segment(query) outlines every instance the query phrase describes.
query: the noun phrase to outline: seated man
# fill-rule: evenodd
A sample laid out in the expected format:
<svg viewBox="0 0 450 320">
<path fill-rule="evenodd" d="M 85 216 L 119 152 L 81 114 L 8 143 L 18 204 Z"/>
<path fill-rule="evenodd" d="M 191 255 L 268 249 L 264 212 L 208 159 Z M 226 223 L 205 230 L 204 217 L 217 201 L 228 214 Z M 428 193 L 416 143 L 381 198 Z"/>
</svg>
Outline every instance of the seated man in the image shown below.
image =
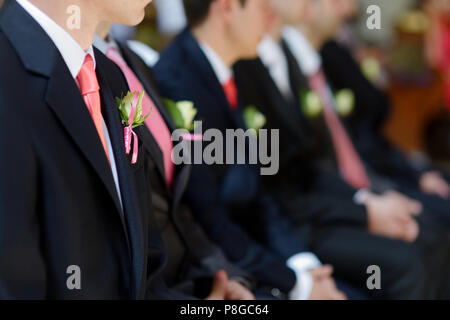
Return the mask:
<svg viewBox="0 0 450 320">
<path fill-rule="evenodd" d="M 334 14 L 330 19 L 330 23 L 321 25 L 321 44 L 320 51 L 323 62 L 323 68 L 329 82 L 335 90 L 349 89 L 353 91 L 355 99 L 354 111 L 345 119 L 351 135 L 357 149 L 363 158 L 378 174 L 390 180 L 395 188 L 411 197 L 420 201 L 427 207 L 432 215 L 441 222 L 450 227 L 450 187 L 442 174 L 430 166 L 413 166 L 407 157 L 386 140 L 381 132 L 381 128 L 391 107 L 387 97 L 364 76 L 359 65 L 358 65 L 347 48 L 332 39 L 336 34 L 347 15 L 345 9 L 342 14 Z M 333 13 L 341 13 L 340 7 L 344 8 L 345 2 L 356 2 L 353 0 L 344 0 Z"/>
<path fill-rule="evenodd" d="M 263 189 L 257 172 L 258 168 L 248 165 L 194 165 L 192 175 L 186 191 L 195 216 L 213 241 L 223 249 L 231 261 L 250 273 L 259 281 L 280 290 L 271 290 L 271 294 L 285 293 L 290 299 L 305 299 L 314 296 L 315 287 L 323 287 L 323 281 L 327 282 L 325 293 L 321 298 L 343 299 L 342 293 L 335 288 L 329 267 L 321 265 L 314 255 L 309 254 L 299 238 L 290 231 L 291 227 L 286 219 L 281 216 L 277 207 Z M 162 54 L 160 60 L 156 66 L 154 75 L 162 95 L 174 101 L 191 100 L 198 110 L 198 118 L 203 120 L 203 125 L 208 128 L 225 129 L 229 124 L 220 122 L 224 115 L 229 119 L 236 119 L 229 103 L 233 103 L 233 107 L 237 108 L 237 100 L 231 101 L 233 93 L 227 98 L 218 76 L 223 82 L 229 80 L 230 68 L 222 62 L 222 58 L 216 55 L 210 45 L 217 39 L 222 42 L 220 50 L 229 65 L 250 51 L 256 52 L 256 47 L 268 23 L 266 0 L 218 0 L 214 1 L 188 0 L 184 2 L 189 23 L 193 29 L 195 36 L 189 30 L 185 30 Z M 228 34 L 236 42 L 225 42 L 216 35 Z M 278 260 L 285 261 L 296 273 L 279 264 Z M 247 31 L 251 41 L 245 39 L 247 32 L 243 33 L 242 29 Z M 202 48 L 200 46 L 197 37 L 201 38 Z M 237 127 L 234 121 L 229 128 Z M 214 68 L 210 61 L 216 61 Z M 223 74 L 215 68 L 222 68 Z M 274 260 L 273 253 L 279 258 Z"/>
<path fill-rule="evenodd" d="M 202 128 L 215 128 L 224 133 L 228 129 L 245 129 L 242 104 L 233 80 L 231 67 L 238 59 L 255 57 L 257 45 L 263 34 L 243 33 L 249 23 L 255 33 L 263 18 L 257 16 L 256 4 L 252 0 L 242 1 L 209 1 L 184 0 L 190 28 L 182 33 L 161 55 L 161 59 L 155 67 L 155 76 L 163 95 L 175 101 L 187 100 L 193 102 L 198 111 L 198 119 L 202 120 Z M 229 247 L 229 257 L 238 252 L 234 240 L 214 222 L 219 216 L 210 214 L 220 208 L 221 216 L 230 216 L 256 239 L 287 259 L 296 252 L 291 249 L 296 233 L 292 232 L 293 227 L 290 222 L 282 218 L 278 207 L 264 189 L 260 180 L 258 168 L 248 165 L 226 164 L 195 166 L 202 174 L 198 179 L 194 177 L 188 190 L 196 215 L 211 237 L 224 248 Z M 425 268 L 416 248 L 403 242 L 370 235 L 364 230 L 368 220 L 364 213 L 364 208 L 355 208 L 359 215 L 348 215 L 354 224 L 345 224 L 334 232 L 324 227 L 317 238 L 330 236 L 325 240 L 313 246 L 327 253 L 327 257 L 338 263 L 342 275 L 362 289 L 366 287 L 366 267 L 377 263 L 390 274 L 383 281 L 383 290 L 377 292 L 380 297 L 397 298 L 434 297 L 436 288 L 441 284 L 433 280 L 433 287 L 428 288 L 430 273 Z M 417 229 L 410 232 L 413 241 L 417 235 Z M 307 224 L 298 228 L 310 228 Z"/>
<path fill-rule="evenodd" d="M 316 21 L 329 21 L 316 14 L 325 10 L 301 10 L 301 5 L 310 6 L 310 1 L 273 1 L 273 5 L 281 18 L 280 25 L 274 27 L 270 37 L 265 38 L 259 49 L 259 59 L 240 62 L 235 68 L 238 85 L 247 103 L 256 106 L 267 118 L 266 128 L 280 128 L 280 162 L 284 164 L 278 177 L 266 179 L 267 184 L 292 219 L 297 224 L 310 226 L 299 231 L 321 259 L 334 265 L 339 276 L 354 282 L 363 281 L 359 276 L 371 261 L 390 274 L 382 286 L 382 292 L 372 292 L 376 297 L 403 298 L 432 297 L 445 297 L 448 293 L 448 279 L 433 278 L 436 269 L 444 270 L 448 264 L 447 250 L 448 246 L 446 231 L 438 231 L 437 226 L 430 226 L 428 221 L 420 222 L 420 234 L 417 239 L 418 224 L 411 216 L 418 211 L 413 202 L 393 192 L 380 195 L 367 191 L 361 192 L 354 198 L 366 206 L 358 209 L 351 201 L 357 191 L 348 181 L 341 178 L 335 171 L 318 166 L 319 158 L 316 152 L 317 147 L 323 149 L 331 145 L 330 152 L 334 152 L 333 143 L 322 144 L 319 133 L 315 130 L 318 126 L 326 127 L 319 132 L 329 135 L 326 131 L 327 127 L 315 109 L 307 109 L 308 99 L 301 99 L 299 92 L 312 93 L 304 77 L 290 48 L 297 49 L 299 59 L 306 70 L 319 71 L 319 60 L 313 55 L 304 56 L 315 49 L 306 46 L 298 47 L 306 41 L 295 30 L 287 29 L 286 38 L 290 43 L 280 39 L 283 24 L 307 24 Z M 424 266 L 422 272 L 413 271 L 400 253 L 407 253 L 409 258 Z M 351 224 L 350 218 L 366 217 L 367 224 Z M 401 288 L 396 284 L 402 276 L 402 282 L 412 285 Z M 325 119 L 330 116 L 326 113 L 324 104 L 321 111 Z M 334 155 L 330 162 L 337 162 L 339 155 Z M 394 239 L 404 240 L 413 243 L 409 244 Z M 359 180 L 350 178 L 350 183 Z M 334 129 L 337 123 L 333 119 Z M 441 292 L 436 291 L 440 286 Z"/>
<path fill-rule="evenodd" d="M 146 90 L 122 56 L 121 52 L 125 52 L 132 62 L 142 67 L 142 61 L 133 54 L 126 46 L 120 45 L 108 36 L 111 24 L 102 24 L 97 30 L 94 45 L 116 64 L 123 72 L 131 91 L 141 92 L 145 91 L 143 102 L 143 114 L 151 113 L 146 122 L 149 132 L 141 137 L 146 147 L 139 152 L 148 153 L 151 165 L 147 168 L 149 184 L 151 188 L 152 207 L 156 218 L 152 223 L 158 224 L 161 231 L 167 255 L 167 261 L 162 272 L 166 284 L 171 288 L 197 298 L 205 298 L 243 300 L 253 299 L 253 295 L 248 289 L 253 289 L 253 280 L 251 276 L 228 261 L 221 250 L 211 242 L 198 225 L 194 222 L 186 205 L 181 201 L 186 182 L 189 178 L 190 170 L 188 166 L 176 169 L 170 159 L 172 144 L 170 133 L 165 121 L 169 122 L 163 111 L 159 112 L 155 105 L 159 100 L 148 77 L 146 81 Z M 141 74 L 145 74 L 145 68 L 141 68 Z M 107 38 L 108 42 L 102 39 Z"/>
<path fill-rule="evenodd" d="M 210 287 L 212 276 L 221 269 L 226 270 L 230 280 L 222 298 L 233 299 L 252 299 L 252 294 L 243 288 L 241 283 L 254 290 L 258 298 L 265 298 L 270 297 L 270 292 L 279 287 L 290 277 L 286 276 L 283 282 L 267 283 L 257 281 L 251 276 L 229 262 L 220 249 L 211 243 L 201 228 L 192 217 L 188 206 L 185 202 L 183 195 L 191 174 L 191 165 L 174 165 L 171 159 L 173 147 L 170 134 L 175 128 L 155 89 L 152 72 L 126 45 L 117 43 L 112 38 L 107 42 L 101 38 L 107 35 L 110 25 L 103 25 L 98 31 L 101 37 L 97 36 L 94 44 L 122 69 L 129 83 L 132 90 L 145 91 L 150 99 L 144 98 L 143 103 L 144 113 L 151 111 L 146 123 L 150 133 L 142 138 L 153 163 L 150 167 L 148 176 L 152 189 L 152 199 L 157 222 L 162 231 L 162 235 L 168 255 L 168 260 L 163 272 L 166 282 L 170 287 L 200 298 L 205 297 Z M 243 257 L 247 264 L 246 268 L 252 270 L 260 267 L 262 273 L 279 272 L 286 274 L 292 273 L 279 258 L 261 248 L 254 246 L 251 242 L 242 248 L 257 253 L 252 257 L 248 255 Z M 311 277 L 316 278 L 319 284 L 312 288 L 309 297 L 315 299 L 327 299 L 327 288 L 333 284 L 325 279 L 331 270 L 327 267 L 313 272 Z M 217 284 L 208 297 L 217 297 L 216 292 L 221 290 Z M 226 225 L 222 223 L 222 227 L 226 229 Z M 265 261 L 258 261 L 263 257 Z"/>
</svg>

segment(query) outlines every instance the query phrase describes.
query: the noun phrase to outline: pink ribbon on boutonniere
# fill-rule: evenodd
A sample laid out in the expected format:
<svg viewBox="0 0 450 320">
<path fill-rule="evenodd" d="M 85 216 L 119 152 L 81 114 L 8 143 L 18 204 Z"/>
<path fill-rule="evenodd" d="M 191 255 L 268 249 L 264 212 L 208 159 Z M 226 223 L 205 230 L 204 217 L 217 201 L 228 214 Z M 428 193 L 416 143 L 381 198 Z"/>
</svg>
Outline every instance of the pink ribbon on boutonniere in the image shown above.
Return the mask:
<svg viewBox="0 0 450 320">
<path fill-rule="evenodd" d="M 201 134 L 195 134 L 187 133 L 182 135 L 181 134 L 182 139 L 188 141 L 202 141 L 203 139 L 203 135 Z"/>
<path fill-rule="evenodd" d="M 131 151 L 131 144 L 134 140 L 133 146 L 133 150 L 132 159 L 131 163 L 134 164 L 137 162 L 138 154 L 138 138 L 132 127 L 133 125 L 135 115 L 138 101 L 138 98 L 139 97 L 135 96 L 128 121 L 128 125 L 124 129 L 124 136 L 125 150 L 127 155 L 129 155 Z"/>
</svg>

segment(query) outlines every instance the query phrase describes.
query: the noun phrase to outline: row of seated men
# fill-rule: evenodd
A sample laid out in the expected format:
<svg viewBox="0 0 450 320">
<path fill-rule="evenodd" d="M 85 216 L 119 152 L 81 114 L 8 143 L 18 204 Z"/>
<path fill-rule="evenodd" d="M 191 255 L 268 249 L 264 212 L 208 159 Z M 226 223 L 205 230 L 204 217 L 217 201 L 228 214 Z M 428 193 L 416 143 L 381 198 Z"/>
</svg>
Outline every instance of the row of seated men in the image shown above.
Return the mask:
<svg viewBox="0 0 450 320">
<path fill-rule="evenodd" d="M 2 216 L 5 227 L 0 238 L 3 253 L 15 253 L 0 262 L 1 296 L 9 298 L 46 296 L 55 298 L 254 299 L 445 299 L 450 297 L 450 276 L 447 272 L 450 263 L 449 214 L 449 188 L 444 174 L 430 168 L 418 168 L 380 136 L 379 127 L 389 105 L 385 97 L 363 75 L 348 50 L 332 39 L 346 15 L 347 0 L 183 0 L 189 25 L 162 53 L 153 71 L 125 45 L 108 36 L 110 23 L 98 27 L 93 57 L 87 59 L 77 80 L 86 105 L 95 104 L 89 95 L 101 88 L 101 100 L 106 103 L 128 91 L 146 93 L 142 101 L 143 113 L 150 112 L 144 126 L 136 128 L 139 150 L 129 171 L 117 152 L 112 157 L 107 143 L 102 144 L 109 158 L 95 154 L 104 161 L 96 169 L 108 177 L 104 164 L 117 164 L 118 177 L 107 178 L 110 191 L 114 195 L 115 186 L 123 192 L 108 208 L 124 208 L 123 225 L 104 221 L 99 198 L 87 194 L 96 180 L 73 164 L 86 164 L 75 150 L 64 147 L 62 131 L 52 124 L 54 145 L 64 162 L 53 161 L 48 145 L 42 143 L 46 171 L 71 167 L 63 176 L 26 174 L 38 168 L 28 150 L 21 146 L 17 163 L 23 167 L 23 175 L 6 177 L 7 182 L 29 176 L 28 186 L 13 182 L 10 188 L 28 190 L 35 180 L 45 179 L 48 190 L 72 203 L 74 210 L 89 212 L 65 235 L 62 230 L 42 235 L 40 250 L 35 249 L 36 222 L 27 215 L 24 220 L 29 232 L 16 233 L 17 220 Z M 44 98 L 54 109 L 75 136 L 92 133 L 94 127 L 84 127 L 71 120 L 71 110 L 81 99 L 70 78 L 62 72 L 67 69 L 56 51 L 41 28 L 47 18 L 27 0 L 7 0 L 0 14 L 0 58 L 11 62 L 10 70 L 21 70 L 14 82 L 3 74 L 0 79 L 0 89 L 40 74 L 52 79 Z M 175 164 L 172 158 L 175 146 L 170 134 L 178 127 L 167 107 L 167 100 L 192 102 L 204 129 L 217 129 L 225 135 L 227 129 L 249 129 L 245 113 L 250 105 L 265 119 L 263 128 L 280 132 L 279 146 L 271 146 L 271 150 L 279 149 L 279 173 L 262 177 L 259 164 Z M 65 275 L 51 268 L 61 262 L 79 254 L 88 268 L 84 291 L 68 292 L 59 281 Z M 63 179 L 85 184 L 86 190 L 76 189 L 87 201 L 80 203 L 58 193 Z M 115 112 L 104 109 L 113 145 L 121 143 Z M 333 91 L 349 90 L 356 103 L 342 112 Z M 64 240 L 79 234 L 98 240 L 83 245 L 83 249 L 70 247 Z M 380 283 L 372 287 L 367 283 L 369 266 L 377 266 L 381 272 Z M 34 79 L 29 93 L 40 102 L 43 79 Z M 114 241 L 114 249 L 132 252 L 122 261 L 110 260 L 119 255 L 100 248 L 112 248 L 107 241 Z M 52 65 L 27 53 L 34 44 L 47 54 Z M 48 122 L 50 114 L 30 111 L 36 118 L 35 127 Z M 45 207 L 59 208 L 60 202 L 54 199 L 43 202 L 43 212 L 54 212 Z M 18 276 L 24 260 L 35 267 L 23 277 Z M 88 88 L 94 68 L 97 72 L 99 86 Z M 51 226 L 61 222 L 53 215 L 40 217 Z M 0 98 L 3 103 L 18 95 L 1 90 Z M 0 168 L 6 168 L 10 160 L 0 157 Z M 118 274 L 132 274 L 132 278 L 122 282 Z M 92 145 L 80 143 L 83 150 L 95 150 Z M 131 215 L 139 209 L 147 210 L 144 216 Z M 2 135 L 0 146 L 12 144 Z M 93 230 L 108 230 L 103 238 Z M 46 138 L 41 135 L 32 138 L 41 143 Z M 127 237 L 125 242 L 120 236 L 123 226 Z M 3 197 L 0 206 L 11 203 Z M 61 257 L 61 248 L 71 249 Z"/>
</svg>

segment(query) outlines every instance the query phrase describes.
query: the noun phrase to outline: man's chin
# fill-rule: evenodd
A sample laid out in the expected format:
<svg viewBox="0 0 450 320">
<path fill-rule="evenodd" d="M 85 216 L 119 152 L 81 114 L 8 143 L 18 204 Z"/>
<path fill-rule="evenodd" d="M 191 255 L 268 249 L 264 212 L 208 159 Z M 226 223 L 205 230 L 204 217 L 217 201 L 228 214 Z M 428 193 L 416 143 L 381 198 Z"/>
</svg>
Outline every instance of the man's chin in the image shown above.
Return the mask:
<svg viewBox="0 0 450 320">
<path fill-rule="evenodd" d="M 139 14 L 135 15 L 131 18 L 121 22 L 120 24 L 127 26 L 136 26 L 138 25 L 144 20 L 145 16 L 145 11 L 144 11 Z"/>
</svg>

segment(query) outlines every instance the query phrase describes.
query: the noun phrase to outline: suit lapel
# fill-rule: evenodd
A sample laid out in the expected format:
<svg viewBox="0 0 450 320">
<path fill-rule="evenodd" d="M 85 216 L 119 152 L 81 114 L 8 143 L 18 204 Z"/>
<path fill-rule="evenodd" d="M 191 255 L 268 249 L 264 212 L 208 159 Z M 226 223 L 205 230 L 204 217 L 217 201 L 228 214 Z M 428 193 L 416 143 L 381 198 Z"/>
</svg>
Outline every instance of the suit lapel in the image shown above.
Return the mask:
<svg viewBox="0 0 450 320">
<path fill-rule="evenodd" d="M 151 73 L 151 69 L 146 66 L 125 44 L 119 44 L 120 49 L 123 56 L 128 65 L 133 71 L 139 79 L 144 87 L 147 93 L 155 104 L 169 129 L 170 133 L 176 129 L 171 119 L 158 94 L 153 81 L 153 77 Z M 191 166 L 182 164 L 177 167 L 177 173 L 174 180 L 173 191 L 174 204 L 176 205 L 180 200 L 189 181 Z M 148 136 L 150 150 L 149 150 L 163 179 L 165 179 L 164 163 L 162 151 L 156 141 L 150 133 Z M 166 185 L 165 180 L 164 183 Z"/>
<path fill-rule="evenodd" d="M 133 277 L 135 294 L 138 296 L 143 275 L 143 267 L 145 264 L 143 253 L 145 251 L 144 236 L 143 232 L 146 228 L 137 196 L 137 190 L 131 170 L 130 158 L 126 156 L 124 145 L 123 127 L 113 98 L 113 94 L 110 89 L 106 80 L 103 76 L 102 64 L 99 58 L 97 66 L 97 73 L 101 91 L 103 115 L 107 124 L 115 159 L 118 174 L 124 212 L 124 218 L 129 240 L 129 244 L 131 249 L 133 265 Z M 100 54 L 96 49 L 96 57 Z"/>
<path fill-rule="evenodd" d="M 302 142 L 303 147 L 310 145 L 305 128 L 305 124 L 300 109 L 300 104 L 289 101 L 284 97 L 271 76 L 268 70 L 260 59 L 255 60 L 257 73 L 256 75 L 263 83 L 264 90 L 269 92 L 268 94 L 274 103 L 270 105 L 278 106 L 272 109 L 282 119 L 282 123 L 287 124 L 290 128 Z M 280 106 L 277 105 L 282 102 Z"/>
<path fill-rule="evenodd" d="M 184 35 L 185 41 L 184 43 L 186 51 L 198 71 L 199 71 L 198 76 L 206 87 L 211 91 L 211 93 L 215 98 L 215 102 L 219 104 L 222 110 L 237 128 L 244 128 L 246 127 L 241 118 L 242 104 L 242 100 L 239 98 L 239 106 L 237 110 L 232 110 L 222 87 L 214 71 L 207 58 L 201 49 L 198 43 L 189 30 L 186 30 Z"/>
<path fill-rule="evenodd" d="M 6 1 L 0 19 L 1 26 L 5 34 L 9 39 L 23 62 L 27 70 L 48 79 L 45 100 L 69 134 L 73 141 L 89 162 L 103 182 L 111 197 L 118 211 L 121 212 L 120 204 L 109 165 L 95 127 L 76 84 L 56 47 L 46 33 L 24 9 L 14 1 Z"/>
</svg>

